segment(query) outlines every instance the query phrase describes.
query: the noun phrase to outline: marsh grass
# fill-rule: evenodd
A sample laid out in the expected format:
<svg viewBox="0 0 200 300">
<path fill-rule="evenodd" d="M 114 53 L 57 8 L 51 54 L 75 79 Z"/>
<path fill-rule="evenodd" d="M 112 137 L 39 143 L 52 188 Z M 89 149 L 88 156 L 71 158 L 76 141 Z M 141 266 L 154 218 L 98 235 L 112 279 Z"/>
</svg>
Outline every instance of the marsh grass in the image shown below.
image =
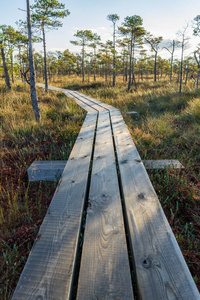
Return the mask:
<svg viewBox="0 0 200 300">
<path fill-rule="evenodd" d="M 200 91 L 193 90 L 192 83 L 185 87 L 181 96 L 177 92 L 177 84 L 164 81 L 160 81 L 156 83 L 149 81 L 139 83 L 137 90 L 133 89 L 129 92 L 123 82 L 117 82 L 116 89 L 112 88 L 110 82 L 105 84 L 101 78 L 95 83 L 91 81 L 83 84 L 80 77 L 55 77 L 49 85 L 82 91 L 92 97 L 112 105 L 120 109 L 142 159 L 178 159 L 186 168 L 182 170 L 165 169 L 161 170 L 148 170 L 149 175 L 170 224 L 174 232 L 195 281 L 200 289 L 200 199 L 199 171 L 200 167 L 200 124 L 199 107 Z M 38 89 L 38 96 L 39 104 L 42 114 L 42 122 L 38 125 L 35 121 L 31 106 L 28 86 L 18 83 L 8 93 L 4 84 L 0 84 L 0 136 L 1 140 L 0 159 L 1 164 L 0 187 L 0 246 L 1 250 L 0 259 L 0 299 L 10 299 L 24 265 L 56 187 L 57 183 L 47 182 L 28 183 L 27 169 L 34 160 L 67 160 L 83 121 L 85 114 L 73 101 L 56 92 L 45 94 L 42 89 Z M 139 116 L 134 118 L 127 115 L 126 111 L 139 111 Z"/>
<path fill-rule="evenodd" d="M 0 83 L 0 137 L 1 141 L 0 156 L 1 173 L 0 178 L 0 289 L 0 299 L 10 299 L 24 265 L 53 195 L 57 184 L 56 182 L 42 182 L 28 183 L 27 170 L 34 160 L 67 160 L 80 129 L 84 119 L 85 114 L 79 106 L 72 100 L 67 98 L 60 93 L 50 92 L 46 95 L 42 89 L 38 89 L 38 98 L 42 116 L 42 120 L 40 124 L 35 123 L 34 115 L 32 111 L 29 87 L 22 83 L 17 83 L 13 86 L 11 91 L 7 91 L 3 83 Z"/>
<path fill-rule="evenodd" d="M 126 123 L 130 131 L 139 153 L 142 159 L 177 159 L 184 165 L 185 169 L 176 170 L 167 168 L 163 170 L 148 170 L 149 176 L 158 196 L 162 206 L 178 242 L 198 288 L 200 289 L 200 197 L 200 91 L 193 88 L 193 82 L 189 82 L 188 86 L 184 86 L 182 94 L 178 94 L 178 87 L 176 83 L 163 80 L 156 83 L 149 81 L 140 82 L 136 91 L 133 87 L 128 93 L 126 85 L 118 81 L 114 89 L 109 82 L 105 84 L 100 81 L 96 85 L 87 83 L 78 85 L 78 89 L 82 92 L 90 96 L 120 109 Z M 58 86 L 65 87 L 71 87 L 70 79 L 63 78 L 62 83 L 58 83 Z M 129 111 L 137 111 L 140 115 L 135 117 L 125 114 Z"/>
<path fill-rule="evenodd" d="M 128 94 L 126 86 L 119 85 L 114 89 L 111 87 L 100 87 L 97 89 L 92 88 L 82 89 L 82 92 L 87 94 L 92 97 L 112 105 L 120 109 L 142 159 L 177 159 L 184 165 L 185 169 L 176 170 L 167 168 L 163 170 L 148 170 L 149 176 L 158 196 L 165 213 L 172 228 L 188 265 L 195 281 L 200 291 L 200 201 L 200 97 L 200 91 L 194 90 L 191 82 L 184 90 L 180 96 L 177 92 L 177 85 L 166 81 L 162 81 L 157 83 L 149 82 L 140 83 L 137 90 L 132 89 Z M 134 118 L 125 113 L 129 111 L 137 111 L 140 115 Z"/>
</svg>

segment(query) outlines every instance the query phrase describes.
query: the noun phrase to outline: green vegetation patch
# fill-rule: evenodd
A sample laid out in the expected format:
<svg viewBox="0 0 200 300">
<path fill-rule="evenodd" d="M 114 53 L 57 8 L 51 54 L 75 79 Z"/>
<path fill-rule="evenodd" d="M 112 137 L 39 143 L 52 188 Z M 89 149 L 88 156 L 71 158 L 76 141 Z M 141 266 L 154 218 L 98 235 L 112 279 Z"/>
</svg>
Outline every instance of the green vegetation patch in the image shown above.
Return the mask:
<svg viewBox="0 0 200 300">
<path fill-rule="evenodd" d="M 38 89 L 38 94 L 39 106 L 41 110 L 42 119 L 40 123 L 36 123 L 32 109 L 29 89 L 29 85 L 19 84 L 14 85 L 12 91 L 6 91 L 4 85 L 0 84 L 0 120 L 1 124 L 0 135 L 1 142 L 0 157 L 1 172 L 0 179 L 0 246 L 1 250 L 0 255 L 0 299 L 9 299 L 11 296 L 19 278 L 47 209 L 50 203 L 57 184 L 56 182 L 28 182 L 27 171 L 28 168 L 34 160 L 67 160 L 74 144 L 83 122 L 85 114 L 81 108 L 72 100 L 57 92 L 49 92 L 47 95 L 42 89 Z"/>
<path fill-rule="evenodd" d="M 92 89 L 82 90 L 88 94 L 88 95 L 119 108 L 130 131 L 139 153 L 142 159 L 177 159 L 184 165 L 185 169 L 179 170 L 168 169 L 160 170 L 148 170 L 149 176 L 158 196 L 162 206 L 178 242 L 198 288 L 200 288 L 200 215 L 199 207 L 200 203 L 200 99 L 200 91 L 192 89 L 192 84 L 187 86 L 181 95 L 177 93 L 177 84 L 165 81 L 161 81 L 156 83 L 150 82 L 141 82 L 138 86 L 137 91 L 133 88 L 129 93 L 124 85 L 118 85 L 115 89 L 110 87 L 103 92 L 101 88 L 96 90 Z M 130 116 L 125 113 L 129 111 L 136 111 L 140 114 L 137 116 Z"/>
</svg>

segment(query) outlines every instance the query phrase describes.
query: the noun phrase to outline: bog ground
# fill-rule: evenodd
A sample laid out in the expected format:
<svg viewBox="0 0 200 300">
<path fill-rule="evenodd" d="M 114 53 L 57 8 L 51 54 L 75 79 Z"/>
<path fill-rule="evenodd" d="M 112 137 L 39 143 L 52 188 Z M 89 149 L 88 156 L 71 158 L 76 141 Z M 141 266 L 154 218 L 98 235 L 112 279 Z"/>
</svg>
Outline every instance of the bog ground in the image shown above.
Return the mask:
<svg viewBox="0 0 200 300">
<path fill-rule="evenodd" d="M 199 187 L 200 147 L 200 93 L 193 89 L 192 83 L 186 87 L 182 95 L 177 95 L 177 85 L 164 81 L 157 83 L 149 81 L 139 83 L 137 91 L 133 89 L 129 92 L 123 83 L 119 83 L 115 89 L 101 82 L 81 84 L 76 79 L 56 78 L 50 84 L 57 86 L 80 91 L 120 109 L 128 126 L 139 153 L 143 159 L 178 159 L 186 168 L 182 170 L 165 169 L 161 170 L 148 170 L 149 175 L 170 224 L 174 232 L 197 286 L 199 287 L 200 255 Z M 24 84 L 16 83 L 12 91 L 7 92 L 2 82 L 0 93 L 1 100 L 0 109 L 1 133 L 1 197 L 0 218 L 1 270 L 0 291 L 2 299 L 9 299 L 15 287 L 39 228 L 55 189 L 56 184 L 48 182 L 28 183 L 27 169 L 34 160 L 67 160 L 85 116 L 84 112 L 76 105 L 74 101 L 65 97 L 60 93 L 50 92 L 46 95 L 43 90 L 38 88 L 39 102 L 42 115 L 42 121 L 39 125 L 35 123 L 30 102 L 29 87 Z M 128 116 L 126 112 L 135 110 L 140 114 L 135 117 Z"/>
</svg>

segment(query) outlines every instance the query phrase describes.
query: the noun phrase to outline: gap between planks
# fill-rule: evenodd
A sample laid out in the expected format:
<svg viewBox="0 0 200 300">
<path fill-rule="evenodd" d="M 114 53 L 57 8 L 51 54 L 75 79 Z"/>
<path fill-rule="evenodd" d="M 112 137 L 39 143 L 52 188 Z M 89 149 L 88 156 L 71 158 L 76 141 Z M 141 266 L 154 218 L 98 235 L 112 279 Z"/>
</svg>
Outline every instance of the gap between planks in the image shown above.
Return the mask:
<svg viewBox="0 0 200 300">
<path fill-rule="evenodd" d="M 58 185 L 45 218 L 42 224 L 24 269 L 21 275 L 12 299 L 14 300 L 18 299 L 23 300 L 40 298 L 55 299 L 63 300 L 71 298 L 78 246 L 80 232 L 87 188 L 90 163 L 96 125 L 97 112 L 93 111 L 93 113 L 86 116 L 85 120 L 77 139 L 65 168 L 61 179 Z"/>
<path fill-rule="evenodd" d="M 98 122 L 93 162 L 91 183 L 89 197 L 89 202 L 87 214 L 83 248 L 78 286 L 77 299 L 83 300 L 92 299 L 133 299 L 133 295 L 130 270 L 126 243 L 125 232 L 122 213 L 121 202 L 114 153 L 109 113 L 107 112 L 100 112 Z"/>
<path fill-rule="evenodd" d="M 115 109 L 110 110 L 118 161 L 120 169 L 121 185 L 125 203 L 126 215 L 129 231 L 129 238 L 131 247 L 134 254 L 138 284 L 139 289 L 142 299 L 199 299 L 199 294 L 176 241 L 157 198 L 154 190 L 147 175 L 138 153 L 132 140 L 122 117 L 119 111 Z M 100 106 L 109 109 L 108 106 L 100 102 Z M 94 100 L 95 104 L 99 104 L 97 100 Z"/>
<path fill-rule="evenodd" d="M 142 299 L 166 299 L 166 297 L 170 299 L 199 299 L 199 293 L 178 245 L 166 218 L 143 164 L 120 112 L 116 109 L 112 109 L 110 112 L 120 171 L 121 187 L 125 204 L 125 216 L 128 226 L 128 234 L 133 257 L 134 256 L 139 292 Z M 100 106 L 109 109 L 108 106 L 98 101 L 85 96 L 88 100 L 97 104 L 100 103 Z"/>
</svg>

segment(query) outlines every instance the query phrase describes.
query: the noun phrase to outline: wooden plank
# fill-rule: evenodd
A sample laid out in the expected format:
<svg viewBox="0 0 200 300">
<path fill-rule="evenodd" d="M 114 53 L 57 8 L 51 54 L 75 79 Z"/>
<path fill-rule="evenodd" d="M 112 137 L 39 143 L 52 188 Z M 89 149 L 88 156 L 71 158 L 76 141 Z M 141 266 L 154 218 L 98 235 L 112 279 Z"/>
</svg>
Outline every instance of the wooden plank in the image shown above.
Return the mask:
<svg viewBox="0 0 200 300">
<path fill-rule="evenodd" d="M 99 116 L 95 146 L 88 208 L 87 214 L 83 248 L 79 278 L 77 299 L 83 300 L 86 299 L 133 299 L 133 295 L 131 281 L 125 234 L 123 220 L 120 195 L 115 162 L 113 145 L 110 125 L 109 112 L 104 113 L 100 112 Z"/>
<path fill-rule="evenodd" d="M 98 110 L 94 107 L 93 107 L 89 104 L 85 102 L 81 101 L 80 97 L 77 96 L 73 94 L 73 91 L 63 91 L 63 92 L 66 96 L 71 98 L 75 100 L 77 104 L 90 113 L 95 112 L 93 111 L 97 112 Z"/>
<path fill-rule="evenodd" d="M 79 105 L 87 111 L 91 113 L 92 113 L 94 108 L 95 111 L 103 111 L 109 107 L 110 109 L 114 109 L 112 107 L 99 101 L 89 97 L 83 94 L 78 92 L 60 88 L 52 86 L 48 86 L 49 91 L 50 90 L 63 92 L 66 96 L 75 99 L 78 105 Z M 39 87 L 45 88 L 45 85 L 40 83 L 37 83 L 37 86 L 41 86 Z M 91 109 L 92 107 L 93 109 Z"/>
<path fill-rule="evenodd" d="M 144 160 L 143 163 L 146 169 L 159 169 L 172 168 L 177 169 L 179 168 L 184 169 L 184 166 L 177 160 Z"/>
<path fill-rule="evenodd" d="M 95 109 L 90 106 L 79 100 L 79 99 L 72 96 L 71 98 L 75 100 L 77 104 L 89 113 L 93 113 L 95 111 L 97 112 L 97 110 L 94 110 Z"/>
<path fill-rule="evenodd" d="M 42 181 L 46 180 L 51 181 L 57 181 L 61 176 L 66 165 L 67 161 L 34 161 L 28 169 L 28 175 L 29 181 Z"/>
<path fill-rule="evenodd" d="M 59 91 L 63 91 L 63 89 L 58 87 L 50 86 L 48 86 L 49 91 L 50 90 Z M 45 84 L 37 83 L 35 84 L 40 87 L 45 88 Z"/>
<path fill-rule="evenodd" d="M 109 108 L 107 105 L 89 97 L 85 96 L 88 100 L 87 104 L 92 106 L 90 102 L 110 110 L 111 114 L 114 134 L 121 176 L 122 188 L 124 196 L 125 204 L 126 217 L 128 224 L 130 243 L 132 247 L 132 253 L 135 258 L 137 277 L 140 294 L 143 299 L 199 299 L 199 293 L 191 276 L 174 236 L 163 212 L 154 190 L 150 182 L 139 155 L 136 148 L 126 127 L 120 112 L 115 109 Z M 84 271 L 82 277 L 83 283 L 82 290 L 92 285 L 84 278 Z M 82 299 L 81 285 L 79 285 L 78 296 Z M 90 229 L 92 230 L 93 225 L 90 221 Z M 86 256 L 88 260 L 92 258 Z M 84 262 L 85 269 L 87 267 Z M 99 292 L 101 288 L 96 290 Z M 98 265 L 99 269 L 102 266 Z M 88 267 L 85 272 L 88 271 Z"/>
<path fill-rule="evenodd" d="M 86 99 L 91 101 L 104 108 L 108 110 L 108 111 L 119 110 L 114 107 L 98 100 L 86 95 L 79 92 L 76 92 L 77 95 L 81 95 Z"/>
<path fill-rule="evenodd" d="M 95 111 L 93 110 L 95 109 L 91 108 L 91 105 L 87 105 L 87 104 L 77 99 L 79 98 L 75 97 L 74 97 L 71 91 L 64 89 L 52 86 L 48 86 L 48 89 L 51 90 L 55 91 L 59 91 L 65 94 L 66 96 L 75 100 L 77 104 L 87 111 L 87 112 L 92 113 Z M 41 86 L 39 87 L 45 88 L 45 85 L 40 83 L 37 83 L 37 86 Z"/>
<path fill-rule="evenodd" d="M 140 296 L 144 300 L 167 299 L 200 299 L 199 293 L 194 282 L 175 238 L 169 225 L 146 171 L 128 130 L 120 113 L 111 112 L 111 117 L 119 165 L 126 215 L 129 232 L 129 237 L 133 255 L 135 260 L 135 265 Z"/>
<path fill-rule="evenodd" d="M 86 97 L 81 93 L 75 92 L 71 92 L 70 90 L 70 93 L 74 98 L 79 100 L 86 104 L 87 105 L 98 111 L 105 111 L 105 108 L 101 106 L 99 101 L 96 103 L 93 101 L 88 100 L 87 97 Z"/>
<path fill-rule="evenodd" d="M 21 299 L 19 300 L 36 299 L 52 299 L 57 300 L 69 299 L 71 295 L 78 243 L 80 232 L 85 197 L 88 181 L 88 176 L 95 130 L 97 114 L 88 114 L 82 127 L 67 163 L 62 176 L 52 200 L 46 216 L 42 224 L 35 242 L 32 249 L 13 296 L 12 300 Z"/>
</svg>

